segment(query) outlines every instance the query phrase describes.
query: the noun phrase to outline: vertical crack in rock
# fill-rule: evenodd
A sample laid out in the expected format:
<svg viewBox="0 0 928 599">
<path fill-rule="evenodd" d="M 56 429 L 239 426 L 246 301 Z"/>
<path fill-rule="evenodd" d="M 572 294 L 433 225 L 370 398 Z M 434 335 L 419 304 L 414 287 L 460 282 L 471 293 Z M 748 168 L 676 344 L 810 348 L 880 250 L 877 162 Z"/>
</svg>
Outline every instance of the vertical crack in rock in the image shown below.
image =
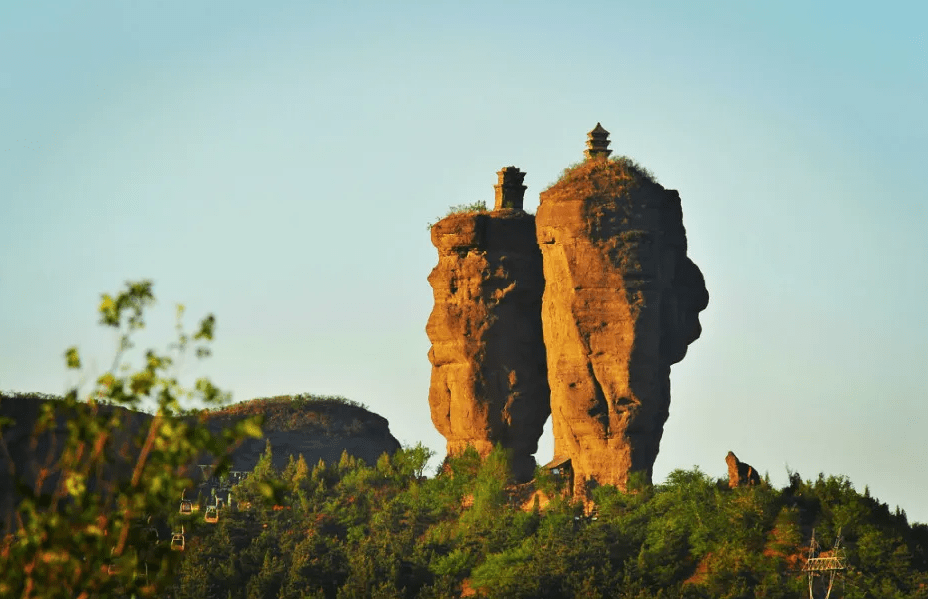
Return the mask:
<svg viewBox="0 0 928 599">
<path fill-rule="evenodd" d="M 521 482 L 533 477 L 537 443 L 550 412 L 545 350 L 542 334 L 541 305 L 544 283 L 540 251 L 536 241 L 534 217 L 522 211 L 523 174 L 512 166 L 500 171 L 495 210 L 449 215 L 431 227 L 431 239 L 438 251 L 438 263 L 428 278 L 433 289 L 434 307 L 425 330 L 432 344 L 429 354 L 432 369 L 429 398 L 433 424 L 446 439 L 448 455 L 461 454 L 470 444 L 484 457 L 497 443 L 512 451 L 513 476 Z"/>
<path fill-rule="evenodd" d="M 545 284 L 542 311 L 543 332 L 546 346 L 556 455 L 571 458 L 574 475 L 574 493 L 583 497 L 592 484 L 613 484 L 625 489 L 630 471 L 643 471 L 650 480 L 670 402 L 669 366 L 685 357 L 687 346 L 701 334 L 698 315 L 709 303 L 702 272 L 686 255 L 686 239 L 678 193 L 654 182 L 650 175 L 625 158 L 608 159 L 608 133 L 599 126 L 591 132 L 587 160 L 564 174 L 559 181 L 542 193 L 536 218 L 537 240 L 542 253 Z"/>
</svg>

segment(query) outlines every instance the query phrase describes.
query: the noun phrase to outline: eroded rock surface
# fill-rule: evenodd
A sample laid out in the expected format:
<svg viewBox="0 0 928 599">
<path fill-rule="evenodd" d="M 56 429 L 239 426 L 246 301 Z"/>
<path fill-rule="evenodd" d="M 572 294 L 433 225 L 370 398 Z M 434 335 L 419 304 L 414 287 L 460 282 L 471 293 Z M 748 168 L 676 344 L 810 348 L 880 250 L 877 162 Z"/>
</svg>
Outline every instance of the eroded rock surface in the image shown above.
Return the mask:
<svg viewBox="0 0 928 599">
<path fill-rule="evenodd" d="M 748 464 L 740 461 L 734 453 L 729 451 L 726 457 L 726 463 L 728 468 L 729 482 L 729 488 L 735 488 L 741 486 L 754 486 L 760 484 L 760 477 L 754 468 Z"/>
<path fill-rule="evenodd" d="M 547 356 L 556 455 L 570 457 L 574 469 L 574 493 L 583 496 L 589 484 L 615 484 L 624 489 L 630 471 L 643 471 L 650 480 L 670 402 L 669 367 L 683 358 L 688 346 L 702 333 L 697 314 L 707 306 L 708 295 L 700 269 L 686 256 L 687 244 L 678 192 L 665 189 L 627 160 L 607 160 L 608 152 L 601 150 L 542 193 L 536 220 L 538 242 L 542 250 L 545 284 L 542 317 Z"/>
<path fill-rule="evenodd" d="M 450 215 L 432 226 L 431 239 L 438 251 L 438 264 L 427 278 L 433 289 L 434 307 L 425 329 L 432 344 L 428 357 L 432 365 L 429 399 L 433 424 L 446 439 L 448 455 L 460 454 L 471 444 L 484 457 L 498 443 L 512 451 L 514 474 L 517 480 L 531 479 L 537 443 L 550 412 L 546 365 L 541 322 L 541 299 L 544 287 L 540 252 L 536 242 L 534 217 L 521 210 L 521 197 L 515 204 L 497 196 L 497 206 L 518 206 L 483 212 Z"/>
</svg>

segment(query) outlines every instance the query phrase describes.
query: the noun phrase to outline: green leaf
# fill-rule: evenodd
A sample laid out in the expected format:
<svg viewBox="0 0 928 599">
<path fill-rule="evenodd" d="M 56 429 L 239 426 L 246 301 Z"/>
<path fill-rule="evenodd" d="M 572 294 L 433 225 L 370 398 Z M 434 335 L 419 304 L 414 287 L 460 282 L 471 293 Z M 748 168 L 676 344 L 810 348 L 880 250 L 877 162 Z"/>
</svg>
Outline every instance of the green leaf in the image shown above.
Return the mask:
<svg viewBox="0 0 928 599">
<path fill-rule="evenodd" d="M 260 424 L 254 419 L 246 419 L 240 423 L 242 433 L 247 436 L 254 438 L 261 438 L 263 435 Z"/>
<path fill-rule="evenodd" d="M 199 331 L 192 337 L 197 340 L 202 339 L 211 340 L 213 339 L 215 324 L 215 319 L 214 315 L 210 314 L 201 321 Z"/>
<path fill-rule="evenodd" d="M 66 350 L 65 354 L 67 367 L 70 369 L 77 369 L 81 368 L 81 363 L 79 355 L 77 348 L 72 346 Z"/>
</svg>

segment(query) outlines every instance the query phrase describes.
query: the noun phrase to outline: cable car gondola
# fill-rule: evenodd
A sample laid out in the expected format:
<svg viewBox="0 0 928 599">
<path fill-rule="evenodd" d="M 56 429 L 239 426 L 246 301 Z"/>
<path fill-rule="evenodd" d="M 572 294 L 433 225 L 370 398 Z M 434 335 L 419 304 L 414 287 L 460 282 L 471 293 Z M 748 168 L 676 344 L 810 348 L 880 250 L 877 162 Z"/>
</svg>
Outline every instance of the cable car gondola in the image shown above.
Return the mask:
<svg viewBox="0 0 928 599">
<path fill-rule="evenodd" d="M 170 548 L 171 550 L 180 551 L 185 551 L 185 540 L 184 527 L 182 526 L 181 532 L 174 532 L 171 539 Z"/>
</svg>

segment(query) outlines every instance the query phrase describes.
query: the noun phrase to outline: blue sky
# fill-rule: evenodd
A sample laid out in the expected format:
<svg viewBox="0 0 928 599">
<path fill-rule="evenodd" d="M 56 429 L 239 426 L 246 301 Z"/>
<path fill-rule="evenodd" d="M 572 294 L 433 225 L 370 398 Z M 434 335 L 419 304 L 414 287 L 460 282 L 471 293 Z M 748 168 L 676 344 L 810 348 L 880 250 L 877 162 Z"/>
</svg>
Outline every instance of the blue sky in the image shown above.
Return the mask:
<svg viewBox="0 0 928 599">
<path fill-rule="evenodd" d="M 739 3 L 641 2 L 513 3 L 211 2 L 110 2 L 3 3 L 0 18 L 0 389 L 58 392 L 82 380 L 64 369 L 63 350 L 79 345 L 92 377 L 109 366 L 115 340 L 94 323 L 99 293 L 117 291 L 125 280 L 153 278 L 159 303 L 140 342 L 162 347 L 171 341 L 174 303 L 187 304 L 189 326 L 209 311 L 219 319 L 213 359 L 182 364 L 181 377 L 210 376 L 238 400 L 285 393 L 339 394 L 363 402 L 390 420 L 392 432 L 404 443 L 424 442 L 441 454 L 445 443 L 429 421 L 426 321 L 433 301 L 426 277 L 438 259 L 425 226 L 453 205 L 492 199 L 495 170 L 513 164 L 527 172 L 527 208 L 534 211 L 539 193 L 582 156 L 586 132 L 599 122 L 612 133 L 614 153 L 630 155 L 681 194 L 691 256 L 704 272 L 711 298 L 702 318 L 704 334 L 672 372 L 672 405 L 654 475 L 658 482 L 673 468 L 698 466 L 712 476 L 723 476 L 729 449 L 782 485 L 787 467 L 805 476 L 840 473 L 918 521 L 928 521 L 926 428 L 928 229 L 928 68 L 924 9 L 909 3 L 870 4 L 781 2 L 763 8 Z M 537 458 L 548 460 L 553 442 L 545 438 Z"/>
</svg>

